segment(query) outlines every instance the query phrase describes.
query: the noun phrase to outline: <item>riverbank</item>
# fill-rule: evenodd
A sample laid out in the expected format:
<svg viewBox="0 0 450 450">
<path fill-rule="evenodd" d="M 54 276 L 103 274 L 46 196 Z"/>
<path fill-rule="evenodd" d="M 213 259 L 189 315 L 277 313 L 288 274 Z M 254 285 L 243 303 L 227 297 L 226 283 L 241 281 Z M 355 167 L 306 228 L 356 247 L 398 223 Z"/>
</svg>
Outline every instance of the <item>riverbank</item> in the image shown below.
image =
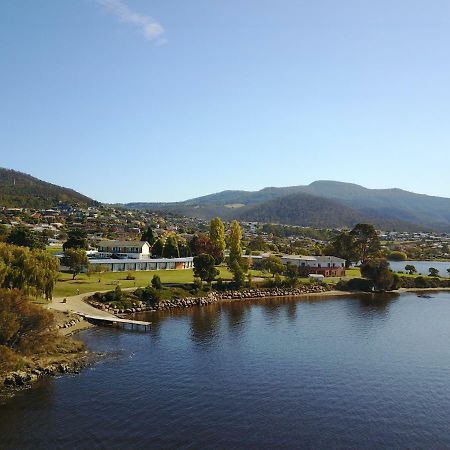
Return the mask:
<svg viewBox="0 0 450 450">
<path fill-rule="evenodd" d="M 253 300 L 264 298 L 285 297 L 296 297 L 316 295 L 345 295 L 350 293 L 341 291 L 334 291 L 327 285 L 309 284 L 294 288 L 247 289 L 236 291 L 212 291 L 205 296 L 201 297 L 194 296 L 181 298 L 173 298 L 156 302 L 146 302 L 137 298 L 131 299 L 131 307 L 127 308 L 118 308 L 114 302 L 106 303 L 98 301 L 98 297 L 94 294 L 84 299 L 85 302 L 100 312 L 118 316 L 124 316 L 136 313 L 161 311 L 180 308 L 188 308 L 198 306 L 204 306 L 220 302 L 242 301 Z M 133 295 L 132 291 L 128 293 Z"/>
<path fill-rule="evenodd" d="M 38 354 L 21 355 L 14 369 L 0 372 L 0 398 L 12 396 L 18 390 L 29 387 L 34 383 L 46 376 L 54 376 L 71 373 L 79 373 L 81 369 L 92 363 L 95 355 L 84 349 L 84 345 L 80 342 L 71 338 L 74 333 L 93 326 L 77 315 L 69 312 L 53 311 L 53 323 L 47 332 L 54 333 L 53 339 L 49 350 Z"/>
</svg>

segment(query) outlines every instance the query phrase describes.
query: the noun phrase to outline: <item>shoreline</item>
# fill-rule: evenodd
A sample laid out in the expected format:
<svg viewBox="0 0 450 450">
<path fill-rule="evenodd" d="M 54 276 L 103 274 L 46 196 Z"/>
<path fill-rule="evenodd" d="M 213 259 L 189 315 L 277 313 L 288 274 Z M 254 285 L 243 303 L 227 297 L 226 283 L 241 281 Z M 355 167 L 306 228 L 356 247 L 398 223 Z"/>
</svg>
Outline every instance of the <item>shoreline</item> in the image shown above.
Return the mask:
<svg viewBox="0 0 450 450">
<path fill-rule="evenodd" d="M 73 353 L 61 353 L 54 355 L 31 358 L 26 362 L 29 366 L 23 369 L 0 374 L 0 400 L 13 397 L 18 392 L 28 388 L 45 377 L 67 374 L 78 374 L 84 368 L 94 363 L 99 355 L 84 349 Z M 338 298 L 346 296 L 367 295 L 376 295 L 370 292 L 330 290 L 321 286 L 314 286 L 307 291 L 301 291 L 297 289 L 271 289 L 267 290 L 253 289 L 241 291 L 219 293 L 212 293 L 206 297 L 179 299 L 162 304 L 158 309 L 147 309 L 124 314 L 118 314 L 117 317 L 122 316 L 128 317 L 140 313 L 185 309 L 193 307 L 202 307 L 215 304 L 254 301 L 269 299 L 278 299 Z M 63 313 L 68 316 L 69 321 L 61 325 L 55 317 L 55 327 L 59 335 L 68 339 L 77 333 L 97 326 L 85 320 L 76 320 L 72 317 L 77 314 L 71 310 Z M 387 293 L 398 294 L 412 292 L 449 292 L 450 288 L 401 288 Z M 86 293 L 86 299 L 95 293 Z M 56 315 L 61 314 L 61 309 L 55 311 Z M 90 303 L 86 302 L 88 306 L 93 307 Z"/>
</svg>

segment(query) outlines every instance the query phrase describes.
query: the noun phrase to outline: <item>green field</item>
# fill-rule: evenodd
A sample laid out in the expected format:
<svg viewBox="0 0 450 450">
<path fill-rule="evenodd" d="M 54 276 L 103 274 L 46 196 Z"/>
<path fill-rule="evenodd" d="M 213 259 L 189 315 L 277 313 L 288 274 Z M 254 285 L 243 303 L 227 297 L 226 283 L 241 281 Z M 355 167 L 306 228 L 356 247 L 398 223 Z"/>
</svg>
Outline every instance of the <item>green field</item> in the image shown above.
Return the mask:
<svg viewBox="0 0 450 450">
<path fill-rule="evenodd" d="M 75 295 L 78 293 L 85 293 L 95 291 L 113 290 L 119 284 L 121 288 L 144 287 L 150 284 L 153 276 L 158 274 L 163 283 L 192 283 L 194 278 L 192 269 L 184 270 L 171 270 L 149 271 L 115 272 L 109 272 L 101 274 L 94 274 L 90 276 L 83 274 L 78 275 L 75 280 L 72 280 L 72 275 L 67 273 L 61 273 L 53 293 L 53 297 L 59 297 Z M 224 280 L 231 280 L 232 276 L 226 267 L 220 267 L 220 277 Z M 136 280 L 125 280 L 128 274 L 134 276 Z M 259 272 L 252 271 L 254 276 L 260 276 Z"/>
<path fill-rule="evenodd" d="M 153 276 L 158 275 L 161 279 L 162 283 L 192 283 L 194 278 L 192 269 L 184 270 L 137 271 L 125 272 L 110 272 L 88 276 L 87 274 L 80 274 L 72 281 L 72 275 L 67 273 L 61 273 L 53 293 L 53 297 L 61 297 L 68 296 L 90 292 L 112 290 L 118 285 L 122 288 L 144 287 L 150 284 Z M 219 267 L 220 272 L 220 276 L 223 280 L 228 281 L 232 279 L 232 275 L 226 267 Z M 345 279 L 359 277 L 360 273 L 359 269 L 347 269 Z M 271 278 L 271 275 L 257 270 L 250 271 L 254 278 Z M 341 279 L 333 276 L 324 280 L 327 283 L 332 284 L 337 282 Z M 136 280 L 126 280 L 128 274 L 134 276 Z M 306 282 L 309 278 L 299 279 Z"/>
</svg>

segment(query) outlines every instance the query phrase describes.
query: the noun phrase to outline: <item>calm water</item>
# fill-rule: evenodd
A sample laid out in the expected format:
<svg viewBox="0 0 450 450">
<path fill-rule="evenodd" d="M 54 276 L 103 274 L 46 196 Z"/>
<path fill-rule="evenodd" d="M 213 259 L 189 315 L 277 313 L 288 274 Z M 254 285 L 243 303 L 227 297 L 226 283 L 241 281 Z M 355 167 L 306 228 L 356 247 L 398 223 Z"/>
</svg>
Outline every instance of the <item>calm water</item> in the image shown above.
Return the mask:
<svg viewBox="0 0 450 450">
<path fill-rule="evenodd" d="M 314 449 L 347 448 L 450 449 L 450 293 L 440 293 L 427 300 L 414 294 L 386 297 L 374 303 L 369 296 L 311 301 L 269 301 L 257 304 L 228 304 L 152 317 L 154 325 L 151 333 L 142 334 L 98 328 L 87 331 L 80 335 L 92 349 L 112 352 L 110 357 L 79 375 L 47 380 L 0 406 L 0 449 L 41 449 L 224 448 L 309 448 Z"/>
<path fill-rule="evenodd" d="M 420 261 L 414 260 L 412 261 L 398 261 L 400 262 L 393 261 L 389 261 L 390 267 L 395 271 L 405 271 L 405 266 L 409 264 L 414 265 L 418 273 L 425 275 L 429 275 L 429 268 L 433 267 L 439 270 L 439 275 L 442 277 L 449 277 L 450 275 L 447 271 L 450 267 L 450 261 Z"/>
</svg>

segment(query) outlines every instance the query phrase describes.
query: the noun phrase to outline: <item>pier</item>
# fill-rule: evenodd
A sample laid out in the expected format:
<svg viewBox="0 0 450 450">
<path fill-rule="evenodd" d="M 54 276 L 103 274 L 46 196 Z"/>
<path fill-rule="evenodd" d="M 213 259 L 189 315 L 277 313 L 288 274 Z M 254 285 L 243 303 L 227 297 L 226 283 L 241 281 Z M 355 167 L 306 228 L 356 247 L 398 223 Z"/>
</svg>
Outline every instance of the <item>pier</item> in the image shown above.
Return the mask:
<svg viewBox="0 0 450 450">
<path fill-rule="evenodd" d="M 150 329 L 151 322 L 142 321 L 120 318 L 113 316 L 107 317 L 109 316 L 91 315 L 92 314 L 76 313 L 81 316 L 86 320 L 94 323 L 113 326 L 117 326 L 125 328 L 128 326 L 132 329 L 142 329 L 146 331 Z"/>
</svg>

